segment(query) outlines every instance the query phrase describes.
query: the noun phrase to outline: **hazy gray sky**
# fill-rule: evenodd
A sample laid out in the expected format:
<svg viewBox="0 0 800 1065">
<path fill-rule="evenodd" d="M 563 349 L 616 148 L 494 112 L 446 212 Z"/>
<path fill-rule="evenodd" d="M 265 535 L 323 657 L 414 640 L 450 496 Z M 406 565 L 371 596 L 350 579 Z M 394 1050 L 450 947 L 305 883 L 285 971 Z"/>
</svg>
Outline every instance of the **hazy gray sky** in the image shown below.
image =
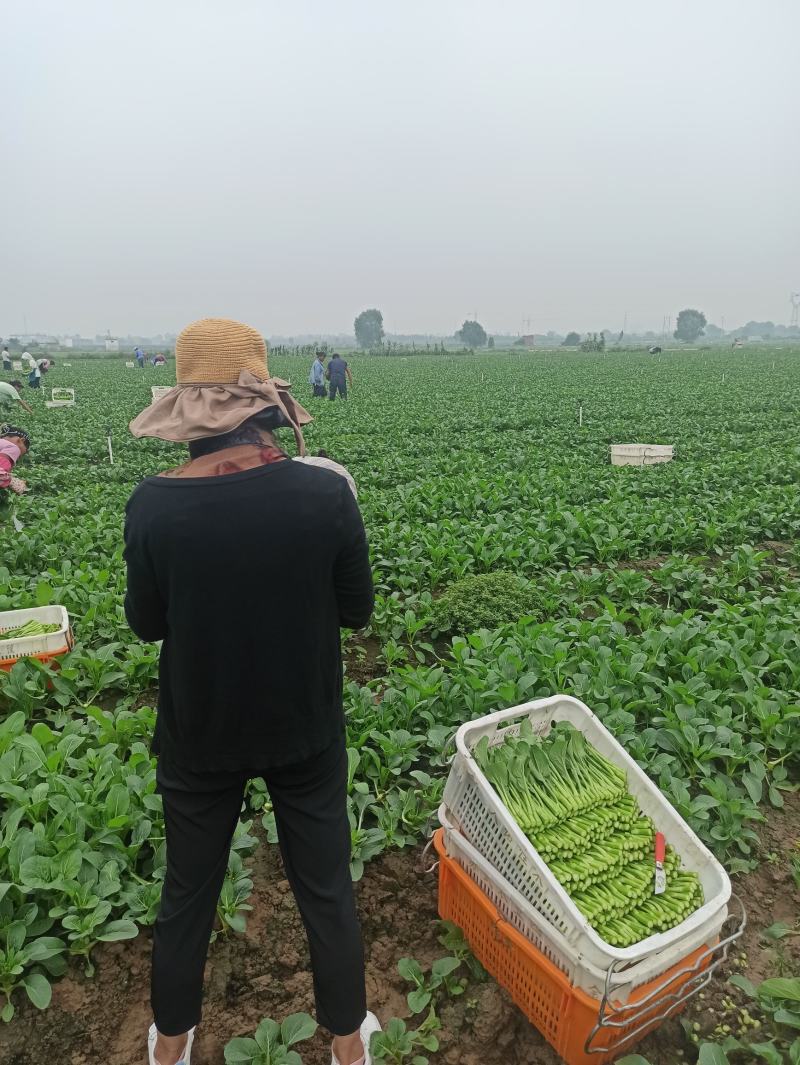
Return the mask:
<svg viewBox="0 0 800 1065">
<path fill-rule="evenodd" d="M 0 0 L 0 336 L 18 330 L 151 333 L 172 330 L 206 314 L 239 317 L 269 334 L 350 330 L 357 311 L 378 305 L 391 331 L 450 332 L 475 311 L 489 331 L 517 331 L 530 316 L 534 330 L 621 328 L 660 328 L 663 315 L 690 304 L 730 327 L 749 318 L 788 320 L 790 290 L 800 291 L 800 63 L 800 7 L 795 0 L 604 0 L 403 0 Z"/>
</svg>

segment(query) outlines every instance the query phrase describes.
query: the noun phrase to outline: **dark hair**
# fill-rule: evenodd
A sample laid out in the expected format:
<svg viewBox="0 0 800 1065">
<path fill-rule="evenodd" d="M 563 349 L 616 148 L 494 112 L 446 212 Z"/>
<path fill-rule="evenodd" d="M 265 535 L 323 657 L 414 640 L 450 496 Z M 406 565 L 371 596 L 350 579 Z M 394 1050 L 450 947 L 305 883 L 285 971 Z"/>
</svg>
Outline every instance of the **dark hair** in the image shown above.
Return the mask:
<svg viewBox="0 0 800 1065">
<path fill-rule="evenodd" d="M 317 357 L 326 357 L 327 352 L 323 351 L 317 351 L 316 354 Z"/>
<path fill-rule="evenodd" d="M 334 352 L 331 357 L 334 358 L 341 358 L 341 356 L 338 352 Z"/>
<path fill-rule="evenodd" d="M 319 449 L 317 453 L 318 457 L 329 459 L 330 457 L 327 451 L 323 449 Z"/>
<path fill-rule="evenodd" d="M 31 446 L 31 440 L 29 435 L 23 428 L 8 424 L 4 424 L 0 429 L 0 436 L 4 437 L 13 436 L 20 438 L 24 441 L 27 449 L 30 450 Z"/>
<path fill-rule="evenodd" d="M 23 387 L 22 386 L 22 382 L 18 380 L 12 380 L 10 383 L 12 387 L 13 387 L 18 390 Z"/>
<path fill-rule="evenodd" d="M 260 445 L 264 443 L 262 434 L 289 424 L 278 407 L 270 407 L 248 419 L 230 432 L 215 436 L 189 442 L 189 458 L 193 459 L 218 452 L 227 448 L 248 444 Z"/>
</svg>

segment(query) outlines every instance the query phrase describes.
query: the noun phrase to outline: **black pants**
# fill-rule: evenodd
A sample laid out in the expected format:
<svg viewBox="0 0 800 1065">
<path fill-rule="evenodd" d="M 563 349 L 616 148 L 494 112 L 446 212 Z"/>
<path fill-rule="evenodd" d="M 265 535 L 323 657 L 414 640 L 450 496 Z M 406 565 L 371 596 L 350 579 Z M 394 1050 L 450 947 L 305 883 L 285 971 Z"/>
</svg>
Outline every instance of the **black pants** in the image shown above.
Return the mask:
<svg viewBox="0 0 800 1065">
<path fill-rule="evenodd" d="M 349 869 L 350 833 L 346 807 L 347 756 L 343 740 L 339 741 L 320 755 L 303 763 L 262 772 L 272 800 L 285 870 L 306 928 L 310 950 L 318 1022 L 338 1036 L 357 1031 L 366 1014 L 363 948 Z M 247 774 L 236 773 L 195 774 L 176 767 L 162 758 L 158 767 L 158 784 L 163 800 L 166 827 L 167 871 L 153 941 L 151 999 L 156 1026 L 163 1035 L 181 1035 L 200 1021 L 204 967 L 217 904 L 226 871 L 231 839 L 241 810 Z"/>
<path fill-rule="evenodd" d="M 335 400 L 337 389 L 342 399 L 347 399 L 347 387 L 345 381 L 330 381 L 330 392 L 329 394 L 330 400 Z"/>
</svg>

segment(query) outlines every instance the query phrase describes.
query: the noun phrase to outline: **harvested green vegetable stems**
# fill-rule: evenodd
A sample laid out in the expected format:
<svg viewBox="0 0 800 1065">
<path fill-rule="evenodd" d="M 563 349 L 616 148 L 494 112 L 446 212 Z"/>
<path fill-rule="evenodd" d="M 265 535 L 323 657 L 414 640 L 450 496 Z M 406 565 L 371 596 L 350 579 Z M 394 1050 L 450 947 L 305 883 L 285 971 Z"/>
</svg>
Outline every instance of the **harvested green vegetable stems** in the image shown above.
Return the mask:
<svg viewBox="0 0 800 1065">
<path fill-rule="evenodd" d="M 45 635 L 59 631 L 60 627 L 57 623 L 45 623 L 34 620 L 30 620 L 21 626 L 3 631 L 0 631 L 0 640 L 5 640 L 16 639 L 34 636 Z"/>
<path fill-rule="evenodd" d="M 628 790 L 625 772 L 598 753 L 580 732 L 565 722 L 556 723 L 544 739 L 535 734 L 529 721 L 525 721 L 518 736 L 507 736 L 503 743 L 491 748 L 485 736 L 474 749 L 475 758 L 508 810 L 585 917 L 606 942 L 617 947 L 631 946 L 650 936 L 676 926 L 704 903 L 703 891 L 696 873 L 681 871 L 679 856 L 669 847 L 664 864 L 668 887 L 662 895 L 654 895 L 654 825 L 639 810 Z"/>
</svg>

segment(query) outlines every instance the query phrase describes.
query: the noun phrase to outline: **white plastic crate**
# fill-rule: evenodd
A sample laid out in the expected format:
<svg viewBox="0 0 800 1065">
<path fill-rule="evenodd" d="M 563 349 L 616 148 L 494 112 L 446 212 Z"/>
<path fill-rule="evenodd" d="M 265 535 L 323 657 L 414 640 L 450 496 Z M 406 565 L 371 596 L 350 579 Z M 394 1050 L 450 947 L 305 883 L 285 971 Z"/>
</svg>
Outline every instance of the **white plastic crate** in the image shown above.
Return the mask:
<svg viewBox="0 0 800 1065">
<path fill-rule="evenodd" d="M 582 702 L 567 695 L 558 695 L 494 713 L 461 726 L 456 735 L 457 751 L 443 795 L 444 806 L 449 810 L 456 827 L 497 872 L 556 930 L 563 935 L 571 950 L 599 969 L 630 966 L 674 946 L 685 953 L 716 934 L 727 916 L 731 885 L 724 869 L 635 762 Z M 605 942 L 584 917 L 504 806 L 470 752 L 484 735 L 492 746 L 504 742 L 507 735 L 518 735 L 523 719 L 529 719 L 536 734 L 545 735 L 554 721 L 567 721 L 584 733 L 588 740 L 603 756 L 626 771 L 629 792 L 682 859 L 683 867 L 698 874 L 704 892 L 705 904 L 674 928 L 652 936 L 629 948 L 616 948 Z"/>
<path fill-rule="evenodd" d="M 130 369 L 131 368 L 135 368 L 135 362 L 133 361 L 126 361 L 125 363 L 125 367 Z"/>
<path fill-rule="evenodd" d="M 611 465 L 629 465 L 644 466 L 667 462 L 671 461 L 674 456 L 674 449 L 672 445 L 645 444 L 634 443 L 610 445 Z"/>
<path fill-rule="evenodd" d="M 172 390 L 171 386 L 151 386 L 151 405 L 159 400 Z"/>
<path fill-rule="evenodd" d="M 0 612 L 0 662 L 38 655 L 58 653 L 70 649 L 73 643 L 67 610 L 63 606 L 54 605 Z M 47 624 L 59 624 L 59 630 L 40 636 L 33 636 L 16 639 L 3 639 L 3 632 L 16 628 L 31 620 L 37 620 Z"/>
<path fill-rule="evenodd" d="M 22 360 L 12 360 L 12 369 L 16 371 L 22 371 Z"/>
<path fill-rule="evenodd" d="M 593 997 L 600 998 L 608 990 L 614 1002 L 625 1003 L 633 990 L 654 980 L 671 969 L 699 947 L 714 945 L 724 921 L 724 911 L 720 911 L 720 918 L 691 936 L 626 967 L 615 968 L 611 973 L 591 963 L 568 943 L 564 935 L 549 923 L 545 917 L 508 882 L 489 863 L 456 828 L 446 807 L 443 803 L 437 815 L 444 830 L 445 848 L 490 900 L 504 919 L 525 937 L 569 978 L 571 983 Z"/>
<path fill-rule="evenodd" d="M 51 388 L 51 400 L 45 404 L 48 408 L 71 407 L 75 405 L 75 390 L 70 388 Z"/>
</svg>

